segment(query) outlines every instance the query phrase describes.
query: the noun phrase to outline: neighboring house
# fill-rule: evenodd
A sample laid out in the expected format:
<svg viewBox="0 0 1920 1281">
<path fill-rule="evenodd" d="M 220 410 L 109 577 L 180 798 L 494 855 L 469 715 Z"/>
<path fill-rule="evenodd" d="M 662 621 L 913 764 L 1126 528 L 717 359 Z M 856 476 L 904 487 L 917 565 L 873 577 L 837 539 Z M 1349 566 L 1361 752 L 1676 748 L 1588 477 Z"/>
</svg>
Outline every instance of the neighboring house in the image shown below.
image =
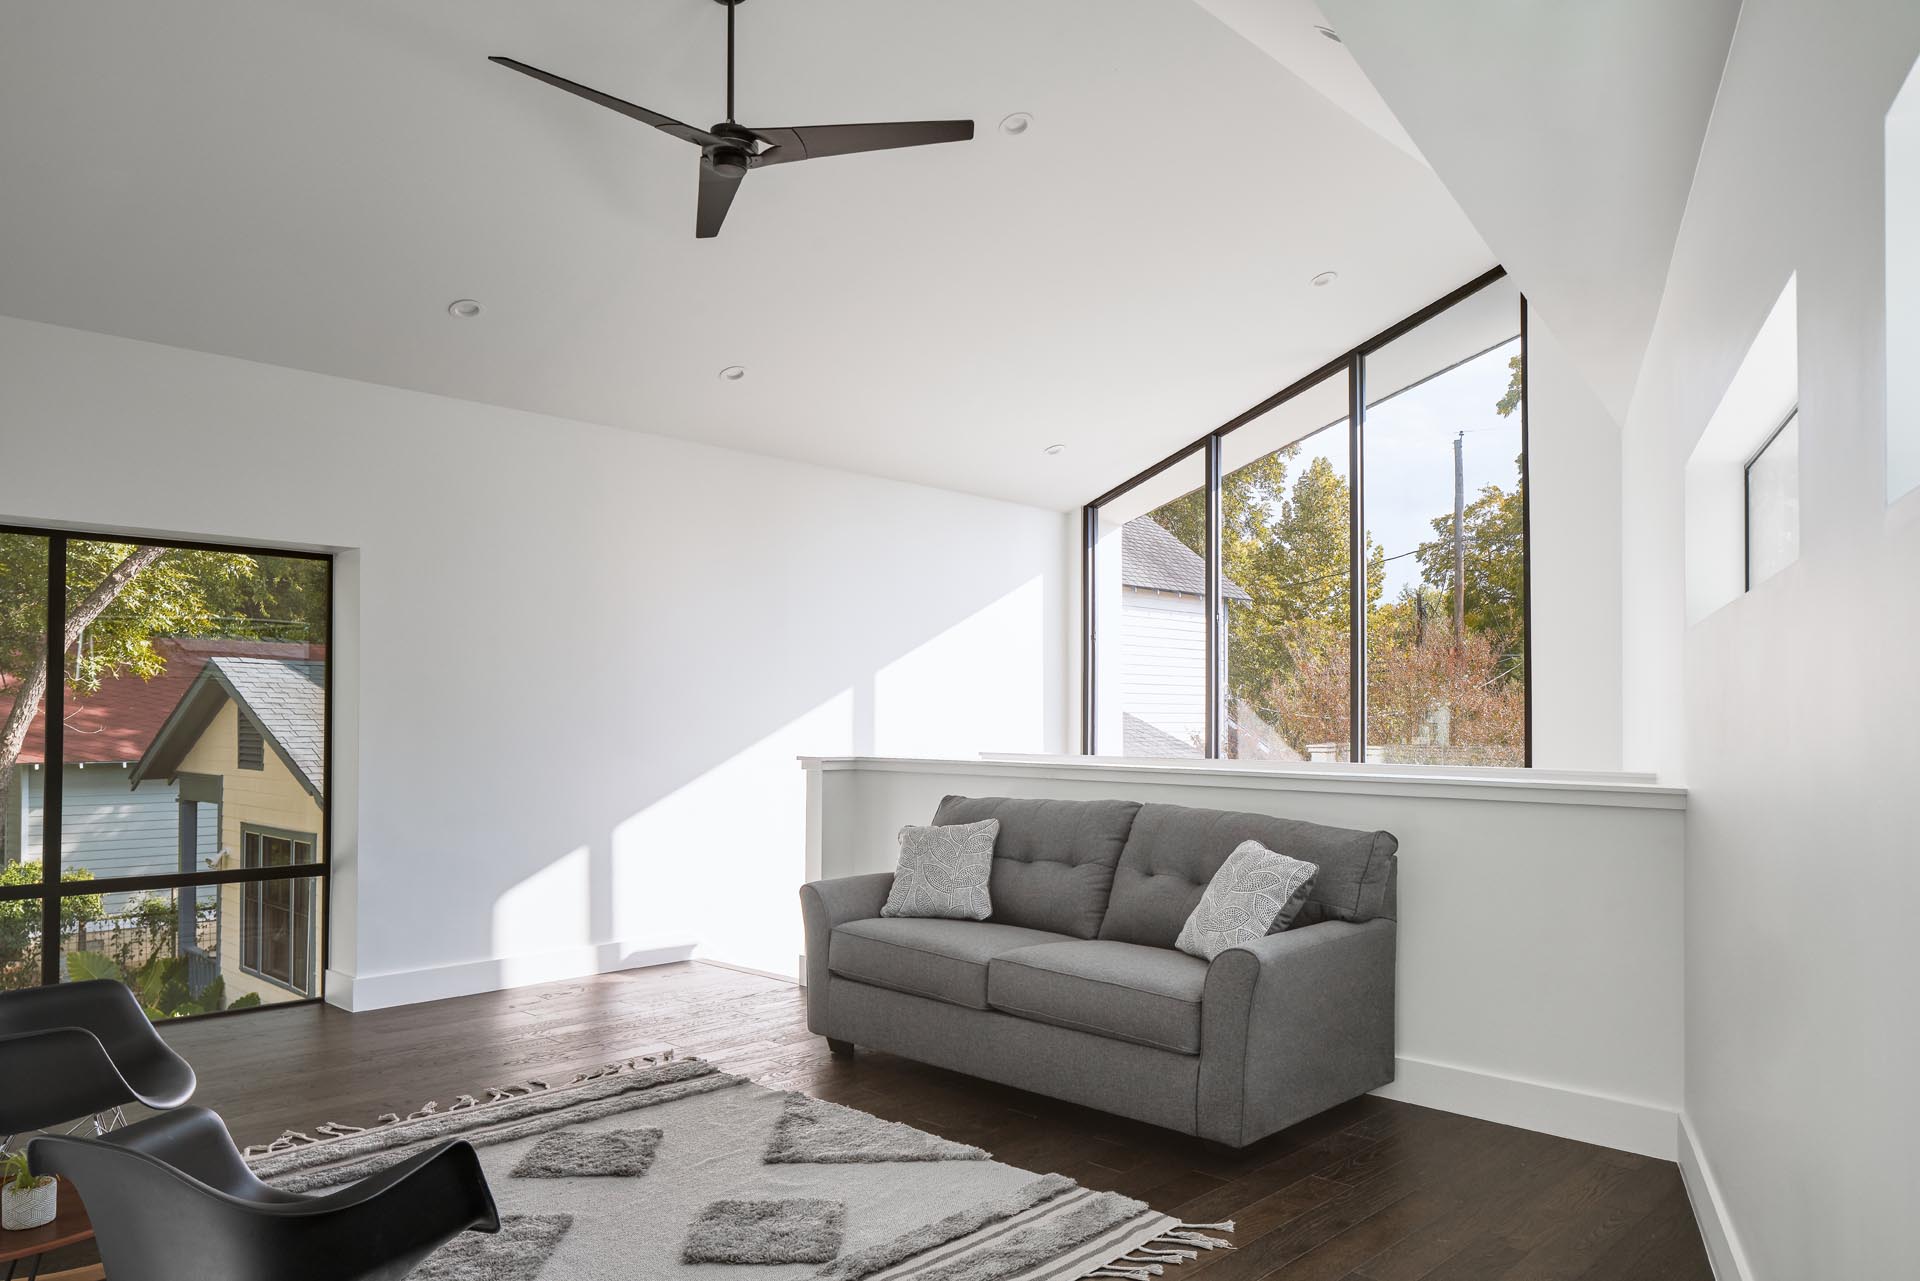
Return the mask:
<svg viewBox="0 0 1920 1281">
<path fill-rule="evenodd" d="M 211 656 L 305 657 L 325 652 L 297 643 L 215 639 L 157 639 L 152 644 L 165 660 L 165 670 L 148 680 L 129 673 L 105 680 L 91 697 L 69 697 L 64 719 L 62 860 L 64 868 L 87 868 L 97 878 L 166 874 L 201 866 L 218 851 L 218 837 L 209 817 L 186 864 L 182 863 L 177 789 L 162 780 L 131 787 L 132 769 Z M 42 855 L 41 817 L 46 787 L 45 707 L 31 722 L 18 763 L 18 785 L 4 803 L 4 819 L 0 821 L 0 850 L 6 863 L 39 861 Z M 11 705 L 11 696 L 0 688 L 0 720 Z M 125 896 L 114 896 L 107 910 L 117 910 Z"/>
<path fill-rule="evenodd" d="M 136 789 L 152 780 L 177 787 L 180 805 L 195 809 L 194 831 L 201 815 L 211 812 L 218 836 L 215 867 L 251 869 L 319 862 L 324 821 L 325 665 L 323 660 L 225 656 L 210 658 L 159 729 L 131 776 Z M 316 880 L 297 879 L 222 886 L 217 899 L 216 960 L 229 1000 L 254 993 L 269 1001 L 319 992 L 319 899 Z M 190 825 L 184 818 L 178 829 L 183 842 Z"/>
<path fill-rule="evenodd" d="M 1121 642 L 1123 752 L 1129 757 L 1199 757 L 1206 730 L 1204 679 L 1206 647 L 1205 568 L 1203 559 L 1148 515 L 1126 522 L 1121 531 Z M 1296 759 L 1273 729 L 1241 714 L 1231 726 L 1243 743 L 1260 743 L 1260 759 Z M 1223 579 L 1222 590 L 1226 604 L 1251 603 L 1251 595 L 1230 579 Z"/>
</svg>

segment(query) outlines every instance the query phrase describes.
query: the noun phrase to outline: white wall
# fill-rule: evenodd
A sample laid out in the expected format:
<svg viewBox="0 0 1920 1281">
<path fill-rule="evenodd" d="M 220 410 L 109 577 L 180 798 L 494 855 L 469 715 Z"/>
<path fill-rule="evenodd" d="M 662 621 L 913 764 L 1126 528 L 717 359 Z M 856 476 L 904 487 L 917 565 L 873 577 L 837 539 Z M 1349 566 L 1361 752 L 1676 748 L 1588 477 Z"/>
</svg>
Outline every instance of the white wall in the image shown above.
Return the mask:
<svg viewBox="0 0 1920 1281">
<path fill-rule="evenodd" d="M 1917 61 L 1887 118 L 1885 152 L 1887 279 L 1888 448 L 1887 453 L 1887 494 L 1891 502 L 1920 487 L 1920 65 Z"/>
<path fill-rule="evenodd" d="M 1920 507 L 1913 497 L 1886 504 L 1883 117 L 1920 50 L 1920 7 L 1909 0 L 1852 0 L 1817 6 L 1788 0 L 1745 0 L 1626 433 L 1627 764 L 1683 774 L 1688 788 L 1686 1113 L 1726 1219 L 1708 1224 L 1723 1266 L 1762 1281 L 1910 1277 L 1920 1252 L 1919 1094 L 1912 1087 L 1920 1046 L 1913 982 L 1920 971 L 1920 861 L 1914 858 L 1920 752 L 1914 637 L 1920 634 Z M 1787 277 L 1797 272 L 1802 522 L 1799 561 L 1691 627 L 1685 617 L 1682 485 L 1685 463 Z"/>
<path fill-rule="evenodd" d="M 794 891 L 803 873 L 803 784 L 792 758 L 806 752 L 1056 750 L 1062 745 L 1066 531 L 1059 514 L 627 432 L 0 318 L 0 519 L 341 549 L 337 602 L 333 996 L 365 1007 L 567 975 L 686 950 L 788 972 L 800 947 Z"/>
<path fill-rule="evenodd" d="M 1620 628 L 1621 543 L 1620 428 L 1576 367 L 1541 308 L 1530 306 L 1528 332 L 1529 506 L 1534 764 L 1543 769 L 1607 771 L 1620 769 L 1622 670 Z"/>
<path fill-rule="evenodd" d="M 1682 1084 L 1682 795 L 1628 778 L 1526 776 L 1525 772 L 1334 766 L 1254 769 L 1230 764 L 838 760 L 811 763 L 810 846 L 815 875 L 834 876 L 894 869 L 900 825 L 927 822 L 944 794 L 1087 798 L 1103 796 L 1277 814 L 1348 827 L 1391 830 L 1400 840 L 1397 1081 L 1381 1092 L 1392 1097 L 1672 1159 Z"/>
</svg>

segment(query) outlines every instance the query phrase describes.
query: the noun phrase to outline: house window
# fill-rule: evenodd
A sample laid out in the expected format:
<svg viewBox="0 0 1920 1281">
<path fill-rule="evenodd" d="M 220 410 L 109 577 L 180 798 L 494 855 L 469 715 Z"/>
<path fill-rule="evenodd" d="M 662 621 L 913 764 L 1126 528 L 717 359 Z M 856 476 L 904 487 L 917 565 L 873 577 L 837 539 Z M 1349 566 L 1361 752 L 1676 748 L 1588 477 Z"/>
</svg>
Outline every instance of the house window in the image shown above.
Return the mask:
<svg viewBox="0 0 1920 1281">
<path fill-rule="evenodd" d="M 1497 269 L 1293 384 L 1176 455 L 1089 504 L 1085 511 L 1085 742 L 1101 755 L 1516 766 L 1530 764 L 1525 301 Z"/>
<path fill-rule="evenodd" d="M 317 998 L 322 994 L 327 882 L 329 698 L 332 559 L 324 555 L 0 526 L 0 706 L 25 707 L 28 732 L 0 756 L 0 990 L 98 978 L 121 979 L 143 992 L 156 1020 Z"/>
<path fill-rule="evenodd" d="M 1745 466 L 1746 587 L 1750 589 L 1797 559 L 1799 544 L 1799 451 L 1798 410 L 1792 411 Z"/>
<path fill-rule="evenodd" d="M 245 971 L 304 994 L 310 994 L 312 965 L 311 929 L 313 894 L 312 880 L 270 880 L 247 883 L 242 890 L 241 965 Z M 310 835 L 249 829 L 243 831 L 243 865 L 246 869 L 291 867 L 313 863 L 314 838 Z"/>
</svg>

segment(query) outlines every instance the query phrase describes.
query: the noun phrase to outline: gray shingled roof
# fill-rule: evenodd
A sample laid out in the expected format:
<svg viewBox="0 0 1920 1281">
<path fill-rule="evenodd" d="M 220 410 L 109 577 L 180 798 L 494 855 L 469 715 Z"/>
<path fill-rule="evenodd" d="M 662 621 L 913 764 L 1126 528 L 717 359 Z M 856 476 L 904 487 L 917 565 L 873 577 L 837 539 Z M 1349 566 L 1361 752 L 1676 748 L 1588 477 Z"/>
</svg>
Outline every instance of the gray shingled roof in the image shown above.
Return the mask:
<svg viewBox="0 0 1920 1281">
<path fill-rule="evenodd" d="M 325 663 L 317 661 L 237 657 L 215 657 L 208 660 L 208 667 L 217 668 L 229 689 L 316 795 L 321 793 L 324 769 Z"/>
<path fill-rule="evenodd" d="M 1123 754 L 1128 757 L 1149 758 L 1195 758 L 1202 755 L 1197 745 L 1182 740 L 1130 712 L 1122 712 Z"/>
<path fill-rule="evenodd" d="M 1141 516 L 1126 523 L 1122 530 L 1121 549 L 1122 586 L 1199 596 L 1205 595 L 1205 566 L 1203 558 L 1194 552 L 1150 516 Z M 1230 579 L 1223 579 L 1222 589 L 1226 599 L 1250 603 L 1251 595 Z"/>
</svg>

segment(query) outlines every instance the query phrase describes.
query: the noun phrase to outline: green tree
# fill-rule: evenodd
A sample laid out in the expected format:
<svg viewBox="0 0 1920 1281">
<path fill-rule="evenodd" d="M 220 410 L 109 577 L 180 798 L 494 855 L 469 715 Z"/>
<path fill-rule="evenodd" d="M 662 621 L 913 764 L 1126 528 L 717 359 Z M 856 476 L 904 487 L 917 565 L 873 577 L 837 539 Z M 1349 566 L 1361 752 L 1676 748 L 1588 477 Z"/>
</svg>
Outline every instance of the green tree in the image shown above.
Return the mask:
<svg viewBox="0 0 1920 1281">
<path fill-rule="evenodd" d="M 1346 644 L 1351 597 L 1349 485 L 1325 457 L 1314 456 L 1298 474 L 1289 474 L 1302 449 L 1294 443 L 1222 477 L 1221 535 L 1222 565 L 1227 580 L 1251 598 L 1227 602 L 1228 694 L 1246 704 L 1263 721 L 1278 726 L 1297 750 L 1326 737 L 1319 730 L 1303 726 L 1297 734 L 1287 731 L 1281 699 L 1285 676 L 1306 658 Z M 1190 548 L 1204 548 L 1204 494 L 1196 492 L 1154 511 L 1153 517 Z M 1367 588 L 1370 607 L 1385 589 L 1384 551 L 1368 537 Z"/>
<path fill-rule="evenodd" d="M 0 899 L 0 991 L 40 985 L 42 910 L 40 899 Z M 90 924 L 104 916 L 103 898 L 99 893 L 68 894 L 61 899 L 60 920 L 62 936 L 77 936 Z M 39 886 L 42 882 L 42 868 L 37 864 L 16 862 L 0 869 L 0 887 Z M 81 868 L 64 870 L 61 880 L 63 887 L 94 880 L 91 871 Z"/>
<path fill-rule="evenodd" d="M 207 635 L 216 628 L 215 599 L 244 604 L 247 598 L 242 585 L 256 573 L 257 561 L 246 555 L 74 539 L 67 543 L 66 610 L 62 663 L 67 686 L 78 695 L 96 692 L 103 680 L 125 674 L 149 678 L 164 670 L 165 658 L 150 642 L 158 635 Z M 0 534 L 0 672 L 0 688 L 8 697 L 7 714 L 0 726 L 0 798 L 7 795 L 28 730 L 45 697 L 50 668 L 46 647 L 46 542 L 35 536 Z"/>
<path fill-rule="evenodd" d="M 1464 540 L 1465 621 L 1468 630 L 1487 637 L 1497 652 L 1516 664 L 1524 653 L 1525 583 L 1525 517 L 1523 489 L 1517 483 L 1510 491 L 1493 484 L 1485 487 L 1464 509 L 1463 534 Z M 1420 544 L 1418 555 L 1423 582 L 1451 598 L 1453 587 L 1453 519 L 1451 514 L 1433 518 L 1434 540 Z"/>
</svg>

